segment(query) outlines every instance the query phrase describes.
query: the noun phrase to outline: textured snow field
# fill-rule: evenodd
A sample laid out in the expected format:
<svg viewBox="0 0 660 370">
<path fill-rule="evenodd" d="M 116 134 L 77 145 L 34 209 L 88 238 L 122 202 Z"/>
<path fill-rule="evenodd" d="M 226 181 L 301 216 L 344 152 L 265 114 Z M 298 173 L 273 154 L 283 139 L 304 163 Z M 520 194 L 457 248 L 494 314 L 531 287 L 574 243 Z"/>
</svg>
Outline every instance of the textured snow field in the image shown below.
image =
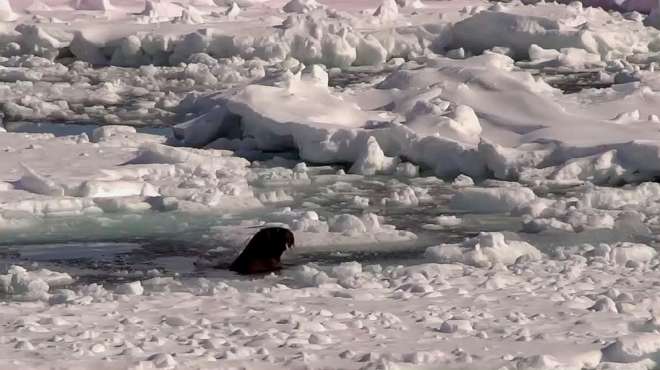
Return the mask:
<svg viewBox="0 0 660 370">
<path fill-rule="evenodd" d="M 657 254 L 660 207 L 660 87 L 660 12 L 655 1 L 514 2 L 406 0 L 237 0 L 138 1 L 134 0 L 0 0 L 0 369 L 317 369 L 654 369 L 660 367 L 660 258 Z M 228 264 L 255 231 L 266 224 L 292 228 L 297 246 L 285 255 L 283 272 L 244 278 L 212 266 Z"/>
</svg>

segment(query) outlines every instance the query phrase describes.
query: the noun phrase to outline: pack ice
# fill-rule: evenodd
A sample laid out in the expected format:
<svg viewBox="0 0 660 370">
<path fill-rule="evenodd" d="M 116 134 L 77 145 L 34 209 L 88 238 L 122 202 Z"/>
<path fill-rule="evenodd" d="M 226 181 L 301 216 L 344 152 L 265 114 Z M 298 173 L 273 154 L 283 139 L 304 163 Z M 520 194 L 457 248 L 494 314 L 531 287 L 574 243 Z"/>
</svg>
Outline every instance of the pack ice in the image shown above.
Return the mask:
<svg viewBox="0 0 660 370">
<path fill-rule="evenodd" d="M 660 83 L 660 11 L 656 0 L 601 1 L 261 0 L 75 0 L 0 1 L 0 326 L 0 366 L 30 369 L 65 368 L 133 369 L 300 368 L 377 369 L 653 369 L 660 366 L 657 232 L 660 225 Z M 230 262 L 259 227 L 282 226 L 295 232 L 296 247 L 284 254 L 285 269 L 275 274 L 244 278 L 214 267 Z"/>
</svg>

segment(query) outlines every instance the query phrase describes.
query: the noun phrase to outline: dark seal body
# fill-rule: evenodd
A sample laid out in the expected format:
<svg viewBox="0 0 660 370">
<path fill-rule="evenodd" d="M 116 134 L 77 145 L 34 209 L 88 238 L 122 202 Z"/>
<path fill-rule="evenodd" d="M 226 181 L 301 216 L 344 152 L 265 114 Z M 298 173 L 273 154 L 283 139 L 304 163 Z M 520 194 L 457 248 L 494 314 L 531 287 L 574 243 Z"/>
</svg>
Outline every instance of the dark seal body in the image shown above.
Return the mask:
<svg viewBox="0 0 660 370">
<path fill-rule="evenodd" d="M 230 266 L 229 269 L 240 274 L 249 274 L 264 273 L 281 269 L 281 265 L 280 260 L 283 253 L 294 245 L 294 235 L 290 230 L 279 227 L 269 227 L 260 230 L 254 235 L 242 252 Z"/>
</svg>

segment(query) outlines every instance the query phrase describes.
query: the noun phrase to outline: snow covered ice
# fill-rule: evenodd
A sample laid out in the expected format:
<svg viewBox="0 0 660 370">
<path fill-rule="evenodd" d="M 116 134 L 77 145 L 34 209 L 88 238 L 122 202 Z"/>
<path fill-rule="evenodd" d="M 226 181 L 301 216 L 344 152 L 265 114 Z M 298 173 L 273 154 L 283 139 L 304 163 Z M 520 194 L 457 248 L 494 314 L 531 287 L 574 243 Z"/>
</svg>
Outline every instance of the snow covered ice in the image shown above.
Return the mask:
<svg viewBox="0 0 660 370">
<path fill-rule="evenodd" d="M 202 369 L 235 368 L 260 369 L 652 369 L 660 367 L 660 258 L 657 254 L 660 219 L 660 4 L 655 1 L 315 0 L 0 0 L 0 369 Z M 244 278 L 224 269 L 260 227 L 284 226 L 295 233 L 296 247 L 285 253 L 281 272 Z"/>
</svg>

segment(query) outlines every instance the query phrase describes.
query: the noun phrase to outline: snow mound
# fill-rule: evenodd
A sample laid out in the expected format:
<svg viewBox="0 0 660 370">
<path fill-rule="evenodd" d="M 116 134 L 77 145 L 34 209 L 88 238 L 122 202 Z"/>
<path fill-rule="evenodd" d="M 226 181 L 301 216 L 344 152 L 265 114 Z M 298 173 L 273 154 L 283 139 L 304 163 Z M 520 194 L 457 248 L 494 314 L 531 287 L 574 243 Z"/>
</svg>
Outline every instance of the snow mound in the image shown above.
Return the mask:
<svg viewBox="0 0 660 370">
<path fill-rule="evenodd" d="M 630 262 L 637 263 L 647 263 L 657 256 L 657 251 L 653 248 L 644 244 L 623 242 L 616 245 L 611 250 L 610 254 L 612 262 L 621 265 L 625 265 Z"/>
<path fill-rule="evenodd" d="M 128 283 L 124 283 L 118 286 L 117 287 L 115 291 L 119 294 L 126 295 L 141 295 L 144 293 L 144 289 L 141 282 L 139 281 L 136 281 Z"/>
<path fill-rule="evenodd" d="M 307 13 L 319 9 L 324 9 L 325 7 L 324 5 L 319 3 L 315 0 L 291 0 L 282 8 L 284 12 L 289 13 Z"/>
<path fill-rule="evenodd" d="M 30 6 L 25 9 L 26 11 L 31 12 L 44 12 L 53 10 L 53 8 L 46 3 L 42 1 L 38 0 L 34 0 Z"/>
<path fill-rule="evenodd" d="M 556 169 L 549 177 L 559 183 L 579 183 L 584 181 L 588 181 L 595 184 L 612 185 L 634 178 L 619 162 L 616 150 L 612 150 L 592 156 L 573 159 L 568 161 Z"/>
<path fill-rule="evenodd" d="M 452 48 L 462 47 L 476 53 L 480 53 L 495 46 L 502 46 L 510 48 L 517 58 L 524 58 L 529 57 L 528 53 L 531 45 L 535 44 L 545 49 L 558 49 L 572 47 L 578 48 L 597 53 L 598 45 L 592 34 L 588 32 L 580 32 L 574 29 L 562 28 L 557 21 L 549 18 L 522 15 L 499 12 L 484 11 L 457 23 L 453 29 L 453 39 Z"/>
<path fill-rule="evenodd" d="M 75 281 L 69 274 L 51 271 L 44 269 L 29 271 L 22 267 L 13 265 L 9 268 L 6 274 L 0 274 L 0 294 L 6 294 L 12 296 L 13 299 L 29 301 L 36 300 L 47 300 L 50 296 L 49 291 L 51 287 L 59 287 L 71 284 Z"/>
<path fill-rule="evenodd" d="M 345 142 L 344 138 L 356 137 L 351 129 L 365 125 L 368 116 L 360 108 L 333 95 L 327 89 L 305 81 L 301 81 L 288 88 L 254 85 L 248 86 L 239 94 L 231 98 L 227 105 L 230 112 L 241 117 L 243 135 L 254 137 L 258 147 L 263 150 L 284 150 L 298 147 L 302 159 L 323 163 L 338 161 L 353 162 L 357 157 L 357 145 L 347 148 L 340 142 Z"/>
<path fill-rule="evenodd" d="M 579 1 L 586 6 L 599 7 L 606 9 L 610 9 L 615 10 L 633 12 L 631 11 L 636 11 L 642 13 L 648 13 L 657 8 L 657 3 L 653 0 L 584 0 Z"/>
<path fill-rule="evenodd" d="M 367 232 L 367 228 L 360 218 L 353 215 L 347 214 L 344 214 L 336 216 L 330 220 L 329 225 L 329 231 L 332 232 L 342 233 L 350 235 L 351 234 L 362 234 Z"/>
<path fill-rule="evenodd" d="M 230 152 L 218 150 L 206 150 L 187 148 L 179 148 L 153 143 L 141 145 L 138 155 L 132 162 L 138 164 L 186 164 L 192 166 L 205 165 L 214 168 L 222 168 L 223 167 L 236 169 L 248 167 L 250 163 L 245 159 L 236 157 L 232 157 Z"/>
<path fill-rule="evenodd" d="M 23 165 L 24 175 L 20 178 L 15 186 L 18 188 L 37 194 L 56 196 L 65 196 L 65 191 L 63 187 L 52 180 L 37 173 L 29 167 Z"/>
<path fill-rule="evenodd" d="M 75 10 L 98 11 L 109 11 L 114 9 L 109 0 L 73 0 L 73 7 Z"/>
<path fill-rule="evenodd" d="M 385 156 L 377 141 L 374 137 L 369 137 L 365 146 L 350 169 L 350 173 L 372 176 L 378 173 L 387 172 L 391 172 L 396 164 L 397 164 L 394 159 Z"/>
<path fill-rule="evenodd" d="M 235 3 L 241 7 L 250 7 L 265 3 L 271 0 L 224 0 L 224 4 L 230 7 L 232 3 Z M 223 1 L 221 0 L 217 0 L 217 3 L 221 3 Z"/>
<path fill-rule="evenodd" d="M 442 263 L 461 263 L 474 266 L 483 267 L 489 267 L 496 264 L 511 265 L 515 263 L 518 258 L 525 256 L 535 260 L 540 259 L 542 255 L 540 251 L 530 244 L 522 241 L 510 240 L 506 240 L 502 233 L 480 233 L 477 237 L 467 240 L 460 244 L 445 244 L 428 248 L 425 253 L 426 257 L 434 261 Z"/>
<path fill-rule="evenodd" d="M 121 135 L 132 135 L 137 133 L 136 128 L 131 126 L 117 125 L 107 125 L 94 129 L 91 139 L 92 142 L 97 143 L 111 139 L 113 137 Z"/>
<path fill-rule="evenodd" d="M 171 22 L 181 24 L 200 24 L 205 22 L 203 15 L 200 11 L 195 8 L 189 5 L 186 9 L 183 9 L 180 16 L 173 19 Z"/>
<path fill-rule="evenodd" d="M 395 22 L 399 16 L 399 8 L 395 0 L 384 0 L 382 4 L 377 8 L 373 15 L 382 23 L 388 23 Z"/>
<path fill-rule="evenodd" d="M 622 363 L 632 363 L 641 361 L 647 359 L 656 360 L 660 354 L 660 335 L 653 333 L 643 333 L 639 334 L 633 334 L 617 338 L 615 342 L 602 349 L 603 361 Z"/>
<path fill-rule="evenodd" d="M 224 13 L 227 17 L 231 18 L 235 18 L 239 16 L 242 10 L 236 2 L 232 2 L 228 9 Z"/>
<path fill-rule="evenodd" d="M 155 187 L 148 183 L 140 181 L 85 181 L 81 187 L 80 192 L 81 197 L 98 198 L 127 197 L 132 196 L 155 197 L 160 195 Z"/>
<path fill-rule="evenodd" d="M 406 8 L 421 9 L 426 7 L 422 0 L 396 0 L 397 4 L 402 8 Z"/>
<path fill-rule="evenodd" d="M 184 145 L 195 147 L 200 147 L 210 143 L 217 138 L 222 136 L 228 130 L 233 118 L 225 107 L 221 106 L 188 121 L 178 124 L 173 127 L 174 134 L 177 139 L 181 140 Z"/>
<path fill-rule="evenodd" d="M 138 15 L 154 20 L 158 20 L 171 19 L 175 18 L 182 17 L 185 8 L 177 3 L 172 3 L 168 1 L 163 1 L 147 0 L 145 3 L 145 7 L 143 11 Z"/>
<path fill-rule="evenodd" d="M 0 21 L 3 22 L 10 22 L 14 21 L 18 19 L 18 16 L 14 11 L 9 0 L 0 0 Z"/>
<path fill-rule="evenodd" d="M 586 191 L 581 201 L 584 206 L 590 208 L 613 210 L 618 210 L 635 205 L 640 207 L 652 205 L 660 199 L 660 184 L 654 183 L 644 183 L 631 189 L 619 188 L 592 187 Z"/>
</svg>

